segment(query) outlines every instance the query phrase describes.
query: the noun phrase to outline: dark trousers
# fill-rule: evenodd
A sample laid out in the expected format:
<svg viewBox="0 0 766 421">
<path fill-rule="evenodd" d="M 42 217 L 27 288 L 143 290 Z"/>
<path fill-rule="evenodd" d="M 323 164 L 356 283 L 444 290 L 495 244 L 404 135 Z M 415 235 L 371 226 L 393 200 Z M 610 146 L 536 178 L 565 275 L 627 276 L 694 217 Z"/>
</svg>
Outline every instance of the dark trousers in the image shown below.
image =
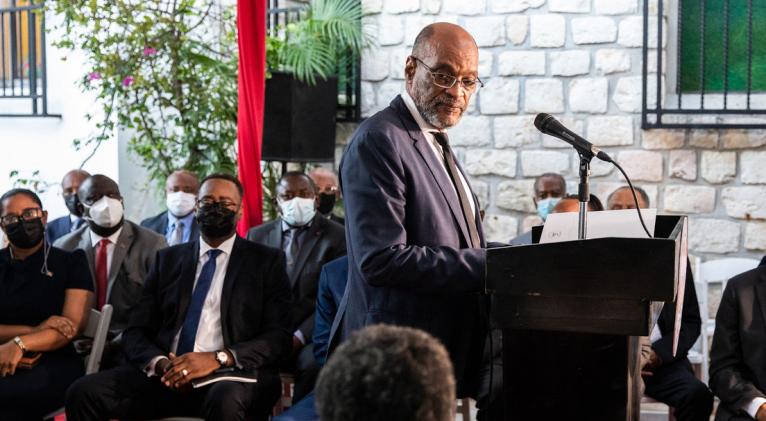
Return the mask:
<svg viewBox="0 0 766 421">
<path fill-rule="evenodd" d="M 494 328 L 491 332 L 491 343 L 489 336 L 485 345 L 482 368 L 480 374 L 480 381 L 476 405 L 478 410 L 477 417 L 477 421 L 499 421 L 503 419 L 503 372 L 502 349 L 502 330 Z"/>
<path fill-rule="evenodd" d="M 313 344 L 307 344 L 300 349 L 297 353 L 286 359 L 282 365 L 282 370 L 293 374 L 294 378 L 293 401 L 295 403 L 301 400 L 313 390 L 319 373 L 320 367 L 313 354 Z"/>
<path fill-rule="evenodd" d="M 69 421 L 122 419 L 133 420 L 180 416 L 201 416 L 208 420 L 267 420 L 273 406 L 280 395 L 280 381 L 278 375 L 266 373 L 260 375 L 258 383 L 242 383 L 223 381 L 198 389 L 183 391 L 173 391 L 162 384 L 157 377 L 151 378 L 134 366 L 122 366 L 81 378 L 68 389 L 66 400 L 66 414 Z"/>
<path fill-rule="evenodd" d="M 708 421 L 712 411 L 713 401 L 713 395 L 705 384 L 695 377 L 690 363 L 685 357 L 676 361 L 655 369 L 652 376 L 647 376 L 643 378 L 645 385 L 645 395 L 670 406 L 675 409 L 674 415 L 678 421 Z"/>
<path fill-rule="evenodd" d="M 30 369 L 17 369 L 13 376 L 0 378 L 0 421 L 11 420 L 17 421 L 40 420 L 49 413 L 62 407 L 64 403 L 64 396 L 69 385 L 84 374 L 83 360 L 72 352 L 68 354 L 64 352 L 52 352 L 43 355 L 37 365 Z"/>
</svg>

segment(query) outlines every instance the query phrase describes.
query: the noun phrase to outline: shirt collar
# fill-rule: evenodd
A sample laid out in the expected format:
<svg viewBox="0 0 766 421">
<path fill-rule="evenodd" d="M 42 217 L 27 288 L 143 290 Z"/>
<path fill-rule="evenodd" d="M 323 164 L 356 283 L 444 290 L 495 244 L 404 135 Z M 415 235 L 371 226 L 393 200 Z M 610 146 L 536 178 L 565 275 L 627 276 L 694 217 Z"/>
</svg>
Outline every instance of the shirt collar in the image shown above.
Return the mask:
<svg viewBox="0 0 766 421">
<path fill-rule="evenodd" d="M 194 217 L 194 211 L 191 212 L 187 215 L 183 217 L 179 218 L 174 215 L 169 211 L 167 211 L 168 219 L 168 227 L 174 226 L 179 221 L 183 222 L 185 228 L 189 227 Z"/>
<path fill-rule="evenodd" d="M 69 216 L 70 221 L 73 225 L 77 223 L 80 219 L 81 218 L 75 215 L 70 213 Z"/>
<path fill-rule="evenodd" d="M 441 131 L 426 121 L 425 120 L 420 113 L 413 99 L 405 89 L 401 95 L 405 105 L 415 120 L 421 131 L 426 132 L 438 132 Z"/>
<path fill-rule="evenodd" d="M 232 236 L 219 245 L 216 249 L 220 250 L 226 255 L 230 256 L 233 248 L 234 243 L 236 238 L 236 234 L 232 234 Z M 213 247 L 206 243 L 202 237 L 200 237 L 200 243 L 199 258 L 206 254 L 209 250 L 214 249 Z"/>
<path fill-rule="evenodd" d="M 123 227 L 120 227 L 118 230 L 108 237 L 103 237 L 97 234 L 93 230 L 89 230 L 90 234 L 91 242 L 93 247 L 96 247 L 103 238 L 107 238 L 112 244 L 116 244 L 120 235 L 122 231 Z"/>
</svg>

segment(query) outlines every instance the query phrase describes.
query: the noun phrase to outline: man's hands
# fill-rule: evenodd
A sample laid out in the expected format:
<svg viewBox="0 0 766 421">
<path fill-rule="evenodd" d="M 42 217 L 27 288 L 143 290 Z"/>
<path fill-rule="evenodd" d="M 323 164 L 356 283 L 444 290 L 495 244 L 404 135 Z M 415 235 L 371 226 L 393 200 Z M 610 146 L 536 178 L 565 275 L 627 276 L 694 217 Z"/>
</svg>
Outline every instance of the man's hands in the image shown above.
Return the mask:
<svg viewBox="0 0 766 421">
<path fill-rule="evenodd" d="M 766 403 L 765 403 L 761 405 L 756 413 L 756 420 L 759 421 L 766 421 Z"/>
<path fill-rule="evenodd" d="M 0 377 L 4 377 L 15 374 L 16 367 L 23 354 L 21 348 L 12 341 L 9 341 L 0 346 Z"/>
<path fill-rule="evenodd" d="M 653 369 L 659 367 L 662 363 L 661 359 L 649 344 L 642 344 L 641 354 L 641 363 L 642 361 L 641 374 L 643 376 L 653 376 Z"/>
<path fill-rule="evenodd" d="M 295 335 L 293 335 L 292 340 L 292 349 L 293 353 L 297 353 L 304 345 L 302 341 Z"/>
<path fill-rule="evenodd" d="M 77 328 L 74 322 L 65 317 L 55 315 L 50 317 L 35 328 L 34 331 L 38 332 L 47 329 L 54 329 L 67 339 L 73 339 L 77 333 Z"/>
<path fill-rule="evenodd" d="M 179 357 L 172 353 L 170 354 L 168 359 L 163 359 L 158 362 L 155 371 L 162 376 L 161 380 L 164 385 L 173 389 L 180 389 L 185 387 L 194 379 L 205 377 L 220 367 L 214 352 L 190 352 Z"/>
</svg>

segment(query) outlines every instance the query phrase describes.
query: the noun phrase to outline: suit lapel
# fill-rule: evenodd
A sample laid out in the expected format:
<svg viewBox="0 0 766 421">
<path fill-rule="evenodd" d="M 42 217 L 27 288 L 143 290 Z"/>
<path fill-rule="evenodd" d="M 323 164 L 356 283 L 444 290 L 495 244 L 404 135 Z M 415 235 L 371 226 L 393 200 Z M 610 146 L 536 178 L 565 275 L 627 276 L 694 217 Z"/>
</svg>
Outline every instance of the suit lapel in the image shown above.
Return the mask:
<svg viewBox="0 0 766 421">
<path fill-rule="evenodd" d="M 175 327 L 177 332 L 183 323 L 188 307 L 190 303 L 194 285 L 197 266 L 199 259 L 199 247 L 200 249 L 199 239 L 187 243 L 188 250 L 184 254 L 181 264 L 181 273 L 178 286 L 178 303 L 179 303 Z"/>
<path fill-rule="evenodd" d="M 169 220 L 168 213 L 170 211 L 166 211 L 162 216 L 160 219 L 159 230 L 158 230 L 161 235 L 165 236 L 166 234 Z"/>
<path fill-rule="evenodd" d="M 226 270 L 224 281 L 220 306 L 221 310 L 221 324 L 224 343 L 229 343 L 227 325 L 228 327 L 228 313 L 227 311 L 235 283 L 237 282 L 238 274 L 243 262 L 243 257 L 241 249 L 245 246 L 244 240 L 236 236 Z"/>
<path fill-rule="evenodd" d="M 267 236 L 266 240 L 267 244 L 265 245 L 282 250 L 283 250 L 282 243 L 282 222 L 281 218 L 277 218 L 272 224 Z"/>
<path fill-rule="evenodd" d="M 301 272 L 324 230 L 326 224 L 326 220 L 318 214 L 314 218 L 311 226 L 304 235 L 303 242 L 295 261 L 293 270 L 291 272 L 291 287 L 294 287 L 300 277 Z"/>
<path fill-rule="evenodd" d="M 95 263 L 95 252 L 93 247 L 89 228 L 86 226 L 78 229 L 82 230 L 80 234 L 80 239 L 77 248 L 83 250 L 85 253 L 89 268 L 91 273 L 91 277 L 93 284 L 94 292 L 96 288 Z"/>
<path fill-rule="evenodd" d="M 414 143 L 415 148 L 429 169 L 435 181 L 442 193 L 449 207 L 452 214 L 459 227 L 465 242 L 470 245 L 471 241 L 463 214 L 460 205 L 460 201 L 454 188 L 449 187 L 453 185 L 451 180 L 444 169 L 443 163 L 439 162 L 427 140 L 400 96 L 392 101 L 391 105 L 397 112 L 402 122 Z"/>
<path fill-rule="evenodd" d="M 126 220 L 123 225 L 122 231 L 118 237 L 117 242 L 115 245 L 109 270 L 109 276 L 107 294 L 106 298 L 108 303 L 116 279 L 123 262 L 132 243 L 134 234 L 131 224 Z"/>
<path fill-rule="evenodd" d="M 755 288 L 758 301 L 759 301 L 759 305 L 763 319 L 764 326 L 766 323 L 766 275 L 762 275 L 760 280 L 761 281 L 757 283 Z"/>
</svg>

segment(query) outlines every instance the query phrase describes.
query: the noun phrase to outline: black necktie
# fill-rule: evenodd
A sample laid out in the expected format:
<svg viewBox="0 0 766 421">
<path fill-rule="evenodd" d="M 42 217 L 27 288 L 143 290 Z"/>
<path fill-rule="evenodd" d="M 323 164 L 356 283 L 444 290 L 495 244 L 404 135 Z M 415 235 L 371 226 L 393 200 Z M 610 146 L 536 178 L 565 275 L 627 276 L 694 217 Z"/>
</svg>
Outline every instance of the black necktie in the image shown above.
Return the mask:
<svg viewBox="0 0 766 421">
<path fill-rule="evenodd" d="M 474 215 L 471 209 L 470 200 L 463 186 L 461 180 L 459 171 L 455 163 L 454 156 L 449 145 L 447 134 L 442 132 L 433 132 L 434 137 L 441 147 L 444 161 L 449 175 L 459 198 L 464 218 L 468 228 L 472 248 L 480 248 L 480 241 Z"/>
</svg>

